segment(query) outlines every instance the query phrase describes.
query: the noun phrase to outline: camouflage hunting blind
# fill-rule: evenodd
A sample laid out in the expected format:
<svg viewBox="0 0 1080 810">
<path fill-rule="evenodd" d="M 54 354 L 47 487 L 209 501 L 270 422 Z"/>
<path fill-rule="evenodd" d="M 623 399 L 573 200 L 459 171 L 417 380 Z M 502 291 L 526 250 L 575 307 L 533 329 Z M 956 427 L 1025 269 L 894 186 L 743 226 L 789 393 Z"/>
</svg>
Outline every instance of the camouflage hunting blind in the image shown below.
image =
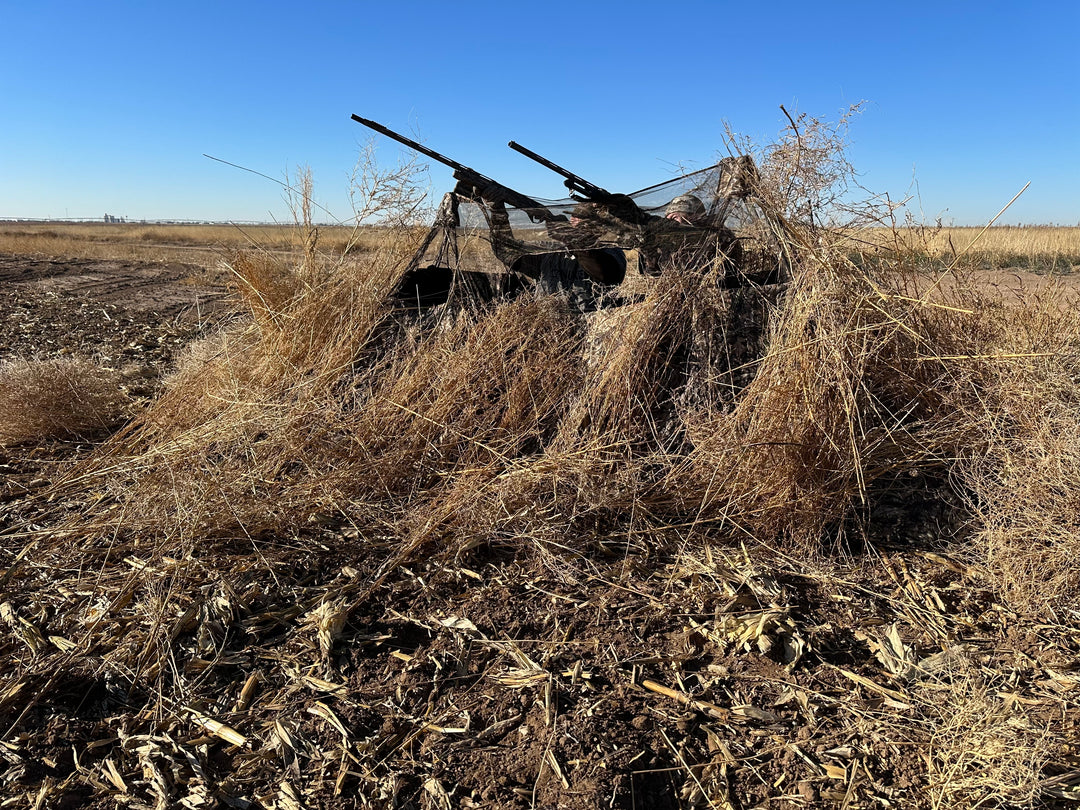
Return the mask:
<svg viewBox="0 0 1080 810">
<path fill-rule="evenodd" d="M 509 146 L 561 175 L 571 195 L 560 200 L 526 196 L 378 124 L 354 115 L 355 120 L 454 169 L 457 186 L 443 197 L 434 224 L 411 261 L 396 294 L 402 305 L 423 310 L 440 305 L 465 306 L 528 292 L 565 295 L 571 307 L 583 313 L 632 300 L 634 287 L 627 275 L 655 276 L 674 265 L 714 276 L 718 287 L 731 288 L 777 284 L 784 277 L 770 220 L 755 201 L 757 170 L 749 156 L 727 157 L 716 164 L 628 194 L 610 193 L 512 141 Z M 479 239 L 483 249 L 459 249 L 459 238 L 463 233 Z"/>
</svg>

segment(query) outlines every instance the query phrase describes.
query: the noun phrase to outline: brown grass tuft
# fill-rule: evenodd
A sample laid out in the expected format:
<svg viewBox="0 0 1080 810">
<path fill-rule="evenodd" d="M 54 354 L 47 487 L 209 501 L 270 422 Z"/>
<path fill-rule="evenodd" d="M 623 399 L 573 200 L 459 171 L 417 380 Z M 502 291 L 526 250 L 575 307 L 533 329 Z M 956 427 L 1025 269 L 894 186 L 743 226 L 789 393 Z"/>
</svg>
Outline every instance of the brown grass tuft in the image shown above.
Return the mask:
<svg viewBox="0 0 1080 810">
<path fill-rule="evenodd" d="M 9 361 L 0 366 L 0 443 L 11 445 L 26 444 L 47 439 L 89 437 L 116 426 L 123 419 L 129 400 L 120 388 L 121 378 L 119 373 L 82 358 L 60 358 Z"/>
<path fill-rule="evenodd" d="M 934 809 L 987 806 L 1036 807 L 1043 794 L 1044 769 L 1049 761 L 1061 755 L 1063 741 L 1054 731 L 1052 722 L 1016 700 L 1005 690 L 992 688 L 984 674 L 970 662 L 960 660 L 947 679 L 923 685 L 921 691 L 936 721 L 928 743 L 928 788 L 930 804 Z"/>
</svg>

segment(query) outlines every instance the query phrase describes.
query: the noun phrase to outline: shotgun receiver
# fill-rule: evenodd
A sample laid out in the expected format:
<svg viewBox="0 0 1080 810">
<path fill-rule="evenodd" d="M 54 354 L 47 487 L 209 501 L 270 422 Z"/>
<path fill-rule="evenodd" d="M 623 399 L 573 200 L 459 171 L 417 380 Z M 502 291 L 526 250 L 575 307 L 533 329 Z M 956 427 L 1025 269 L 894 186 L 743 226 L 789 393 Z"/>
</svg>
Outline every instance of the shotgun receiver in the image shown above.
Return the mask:
<svg viewBox="0 0 1080 810">
<path fill-rule="evenodd" d="M 620 193 L 612 193 L 590 182 L 514 141 L 509 141 L 509 147 L 563 177 L 565 186 L 570 190 L 572 199 L 582 202 L 594 203 L 601 209 L 627 225 L 635 227 L 644 225 L 649 217 L 637 205 L 631 196 Z"/>
<path fill-rule="evenodd" d="M 533 222 L 565 221 L 565 217 L 554 214 L 539 202 L 523 194 L 503 185 L 471 168 L 449 158 L 378 123 L 354 114 L 350 117 L 361 124 L 454 170 L 454 177 L 458 182 L 454 192 L 463 197 L 474 200 L 482 200 L 490 204 L 501 204 L 509 205 L 525 212 Z"/>
</svg>

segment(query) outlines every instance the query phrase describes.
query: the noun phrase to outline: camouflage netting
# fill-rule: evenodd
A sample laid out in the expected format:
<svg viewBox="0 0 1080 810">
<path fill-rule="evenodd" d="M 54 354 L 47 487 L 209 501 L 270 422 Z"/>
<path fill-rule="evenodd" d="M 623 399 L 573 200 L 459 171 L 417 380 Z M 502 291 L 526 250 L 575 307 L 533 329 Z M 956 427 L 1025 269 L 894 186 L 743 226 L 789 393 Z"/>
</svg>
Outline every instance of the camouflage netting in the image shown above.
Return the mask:
<svg viewBox="0 0 1080 810">
<path fill-rule="evenodd" d="M 600 191 L 589 199 L 573 196 L 559 200 L 528 198 L 506 201 L 488 189 L 462 182 L 444 198 L 435 224 L 405 278 L 399 297 L 422 306 L 443 303 L 453 295 L 484 299 L 534 289 L 540 293 L 564 292 L 577 310 L 590 311 L 633 296 L 633 284 L 623 284 L 630 276 L 657 276 L 671 263 L 715 274 L 720 287 L 736 287 L 773 283 L 783 276 L 774 223 L 755 201 L 756 169 L 750 157 L 729 157 L 710 167 L 626 195 Z M 464 232 L 478 237 L 480 249 L 460 251 L 457 238 Z"/>
</svg>

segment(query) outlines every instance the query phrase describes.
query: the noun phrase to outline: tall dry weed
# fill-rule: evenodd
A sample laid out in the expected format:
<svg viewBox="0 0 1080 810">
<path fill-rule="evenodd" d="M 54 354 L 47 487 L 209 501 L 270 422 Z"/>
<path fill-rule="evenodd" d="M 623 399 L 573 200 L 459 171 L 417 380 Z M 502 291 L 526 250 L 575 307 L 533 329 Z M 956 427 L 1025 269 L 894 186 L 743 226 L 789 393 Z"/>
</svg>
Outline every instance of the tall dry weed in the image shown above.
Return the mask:
<svg viewBox="0 0 1080 810">
<path fill-rule="evenodd" d="M 236 323 L 189 349 L 180 359 L 176 372 L 166 380 L 162 394 L 131 427 L 104 446 L 99 458 L 123 458 L 125 475 L 113 478 L 113 488 L 128 507 L 124 517 L 130 530 L 156 528 L 169 534 L 188 524 L 207 534 L 242 531 L 257 533 L 300 523 L 325 500 L 312 497 L 313 491 L 331 483 L 340 459 L 354 456 L 354 442 L 348 431 L 343 402 L 331 394 L 378 340 L 387 314 L 385 299 L 394 274 L 390 266 L 375 266 L 358 278 L 343 264 L 338 275 L 316 286 L 282 278 L 286 270 L 246 274 L 252 320 Z M 324 497 L 332 498 L 333 487 L 329 485 Z"/>
<path fill-rule="evenodd" d="M 944 461 L 959 437 L 926 430 L 942 394 L 931 385 L 934 365 L 922 362 L 930 344 L 917 330 L 922 325 L 853 268 L 820 263 L 806 265 L 792 283 L 782 311 L 776 316 L 767 354 L 757 367 L 757 373 L 732 410 L 693 415 L 694 448 L 672 481 L 676 490 L 685 490 L 688 478 L 705 482 L 697 515 L 710 521 L 728 521 L 751 537 L 783 537 L 817 546 L 828 526 L 836 527 L 857 507 L 866 503 L 873 480 L 904 467 Z"/>
<path fill-rule="evenodd" d="M 966 557 L 983 570 L 987 579 L 1017 608 L 1036 612 L 1055 607 L 1074 607 L 1080 581 L 1080 526 L 1077 520 L 1080 498 L 1074 483 L 1080 476 L 1080 317 L 1076 295 L 1060 285 L 1027 295 L 1022 302 L 983 308 L 990 326 L 976 358 L 958 361 L 969 365 L 972 393 L 959 416 L 978 426 L 982 444 L 978 452 L 963 453 L 956 466 L 956 478 L 963 483 L 974 519 Z"/>
</svg>

